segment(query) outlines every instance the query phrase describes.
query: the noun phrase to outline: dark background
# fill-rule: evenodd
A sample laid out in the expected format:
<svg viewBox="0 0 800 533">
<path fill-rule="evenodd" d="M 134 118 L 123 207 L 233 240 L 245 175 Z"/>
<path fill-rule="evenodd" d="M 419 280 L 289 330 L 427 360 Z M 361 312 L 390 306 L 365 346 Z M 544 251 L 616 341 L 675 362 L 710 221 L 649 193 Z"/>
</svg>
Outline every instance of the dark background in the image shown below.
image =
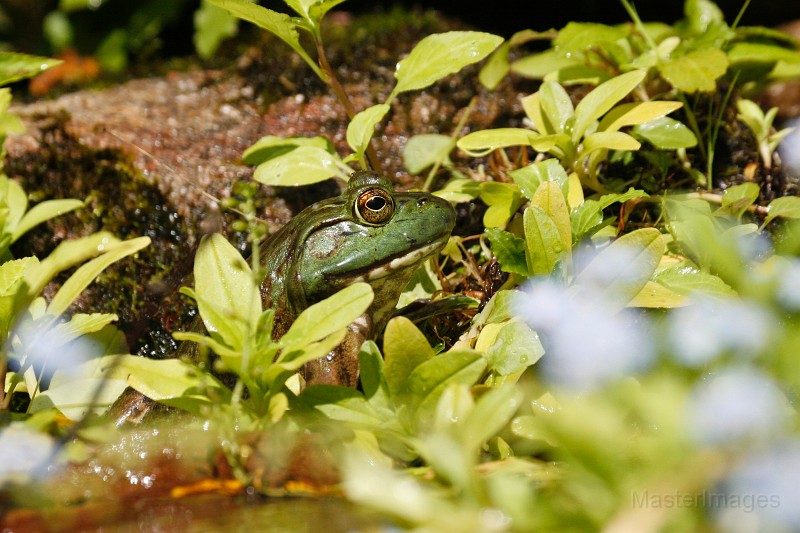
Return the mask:
<svg viewBox="0 0 800 533">
<path fill-rule="evenodd" d="M 350 0 L 340 5 L 341 8 L 357 12 L 364 12 L 378 8 L 383 9 L 395 4 L 411 7 L 434 8 L 449 16 L 463 20 L 481 29 L 497 33 L 507 37 L 515 31 L 528 28 L 540 31 L 551 27 L 560 28 L 570 21 L 605 23 L 609 24 L 625 22 L 630 20 L 621 3 L 617 0 L 594 1 L 590 0 L 551 0 L 547 1 L 533 0 L 487 0 L 480 2 L 465 2 L 441 0 L 427 2 Z M 800 0 L 752 0 L 740 24 L 774 26 L 800 18 Z M 633 2 L 642 20 L 672 23 L 683 17 L 683 0 L 649 1 Z M 733 22 L 745 0 L 717 0 L 716 4 L 723 10 L 729 23 Z"/>
</svg>

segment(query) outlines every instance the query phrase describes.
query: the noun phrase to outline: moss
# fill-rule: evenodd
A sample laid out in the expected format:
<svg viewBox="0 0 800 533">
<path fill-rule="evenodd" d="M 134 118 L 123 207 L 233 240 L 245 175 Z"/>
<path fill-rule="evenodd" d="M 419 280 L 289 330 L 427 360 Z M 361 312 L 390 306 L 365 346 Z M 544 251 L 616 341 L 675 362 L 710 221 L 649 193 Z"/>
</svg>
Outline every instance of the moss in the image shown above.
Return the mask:
<svg viewBox="0 0 800 533">
<path fill-rule="evenodd" d="M 162 322 L 162 315 L 177 312 L 152 303 L 163 300 L 176 289 L 182 275 L 179 269 L 186 268 L 179 258 L 193 255 L 185 223 L 169 205 L 157 186 L 143 177 L 136 168 L 130 155 L 116 149 L 86 147 L 64 129 L 65 117 L 52 117 L 50 125 L 42 130 L 39 149 L 24 156 L 6 161 L 5 168 L 8 175 L 20 182 L 28 193 L 32 204 L 51 198 L 70 198 L 87 199 L 86 207 L 42 224 L 13 246 L 13 255 L 45 257 L 63 240 L 78 238 L 101 230 L 108 231 L 122 239 L 149 236 L 153 243 L 134 257 L 127 258 L 111 266 L 84 293 L 73 307 L 75 312 L 105 312 L 119 314 L 119 327 L 124 331 L 132 348 L 140 344 L 140 337 L 152 328 L 151 321 Z M 45 289 L 45 296 L 50 297 L 71 272 L 65 272 Z M 161 341 L 165 349 L 172 347 Z M 153 316 L 141 316 L 144 311 Z"/>
</svg>

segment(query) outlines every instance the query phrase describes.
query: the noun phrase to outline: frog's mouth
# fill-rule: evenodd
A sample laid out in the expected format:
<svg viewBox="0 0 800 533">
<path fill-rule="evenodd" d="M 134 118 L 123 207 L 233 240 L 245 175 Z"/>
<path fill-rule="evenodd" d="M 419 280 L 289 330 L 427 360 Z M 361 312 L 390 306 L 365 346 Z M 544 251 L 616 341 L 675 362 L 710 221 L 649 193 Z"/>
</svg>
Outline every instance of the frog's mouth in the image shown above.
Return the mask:
<svg viewBox="0 0 800 533">
<path fill-rule="evenodd" d="M 365 281 L 366 282 L 380 279 L 400 270 L 413 265 L 419 265 L 426 259 L 434 254 L 443 247 L 449 237 L 449 234 L 426 245 L 404 254 L 393 257 L 378 266 L 370 268 L 369 271 L 357 276 L 353 278 L 353 282 Z"/>
</svg>

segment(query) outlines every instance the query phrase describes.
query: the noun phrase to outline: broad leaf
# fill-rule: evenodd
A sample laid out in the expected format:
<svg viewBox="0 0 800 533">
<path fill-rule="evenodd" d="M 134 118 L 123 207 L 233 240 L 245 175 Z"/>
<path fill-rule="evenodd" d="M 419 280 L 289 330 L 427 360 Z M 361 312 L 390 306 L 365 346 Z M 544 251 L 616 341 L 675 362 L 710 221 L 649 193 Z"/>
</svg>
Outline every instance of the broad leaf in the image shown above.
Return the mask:
<svg viewBox="0 0 800 533">
<path fill-rule="evenodd" d="M 262 310 L 259 290 L 250 267 L 238 251 L 221 234 L 212 234 L 202 239 L 196 254 L 194 271 L 198 310 L 208 331 L 219 336 L 228 346 L 241 351 L 255 331 L 257 323 Z"/>
<path fill-rule="evenodd" d="M 99 415 L 112 405 L 128 386 L 125 380 L 102 377 L 90 377 L 72 380 L 58 386 L 52 387 L 34 397 L 27 412 L 31 414 L 55 407 L 68 419 L 76 421 L 85 418 L 90 411 Z M 96 395 L 99 390 L 99 396 Z"/>
<path fill-rule="evenodd" d="M 600 252 L 576 277 L 575 285 L 588 289 L 587 294 L 597 302 L 613 311 L 620 309 L 629 303 L 644 287 L 655 271 L 665 250 L 665 243 L 659 231 L 654 228 L 643 228 L 624 235 Z"/>
<path fill-rule="evenodd" d="M 310 57 L 300 44 L 299 37 L 296 29 L 297 25 L 288 15 L 271 10 L 246 0 L 206 0 L 209 2 L 228 11 L 237 17 L 252 23 L 270 32 L 293 48 L 306 62 L 322 80 L 326 80 L 327 76 Z"/>
<path fill-rule="evenodd" d="M 545 82 L 539 91 L 539 99 L 546 127 L 548 132 L 557 133 L 564 133 L 566 124 L 574 115 L 574 109 L 570 98 L 567 92 L 559 83 L 553 82 Z"/>
<path fill-rule="evenodd" d="M 575 109 L 575 123 L 572 134 L 572 139 L 575 144 L 579 143 L 586 131 L 593 122 L 601 117 L 632 91 L 645 78 L 646 72 L 642 70 L 637 70 L 617 76 L 605 82 L 594 89 L 582 99 Z"/>
<path fill-rule="evenodd" d="M 528 199 L 532 199 L 540 185 L 546 182 L 555 182 L 565 197 L 568 193 L 569 187 L 569 179 L 566 172 L 557 159 L 551 158 L 511 171 L 509 175 L 519 187 L 523 195 Z"/>
<path fill-rule="evenodd" d="M 307 308 L 297 317 L 289 329 L 280 340 L 287 350 L 303 346 L 322 339 L 346 327 L 367 310 L 373 299 L 373 293 L 370 285 L 361 282 L 351 284 L 330 297 Z"/>
<path fill-rule="evenodd" d="M 777 198 L 768 204 L 768 214 L 763 223 L 762 227 L 765 226 L 775 218 L 780 217 L 795 219 L 800 218 L 800 198 L 793 196 L 786 196 L 784 197 Z"/>
<path fill-rule="evenodd" d="M 688 93 L 701 92 L 712 92 L 717 88 L 716 81 L 727 71 L 729 63 L 725 52 L 716 48 L 709 48 L 690 52 L 685 55 L 665 61 L 659 66 L 662 76 L 674 86 L 677 90 Z"/>
<path fill-rule="evenodd" d="M 438 134 L 421 134 L 410 137 L 403 150 L 403 164 L 410 174 L 417 174 L 439 162 L 443 163 L 446 167 L 450 164 L 449 156 L 450 152 L 455 148 L 455 140 L 449 136 Z"/>
<path fill-rule="evenodd" d="M 525 238 L 528 253 L 527 258 L 530 273 L 537 275 L 549 275 L 553 270 L 563 251 L 563 247 L 558 227 L 542 208 L 532 204 L 525 211 L 523 218 Z"/>
<path fill-rule="evenodd" d="M 346 138 L 349 145 L 357 154 L 360 160 L 365 152 L 375 131 L 375 127 L 384 117 L 388 112 L 390 108 L 387 104 L 377 104 L 366 109 L 356 114 L 347 126 Z"/>
<path fill-rule="evenodd" d="M 568 251 L 571 249 L 572 242 L 571 225 L 569 212 L 564 195 L 556 182 L 552 181 L 546 181 L 539 187 L 531 200 L 532 205 L 540 206 L 556 226 L 560 237 L 562 249 Z"/>
<path fill-rule="evenodd" d="M 664 101 L 652 101 L 648 102 L 638 102 L 622 104 L 614 108 L 603 117 L 598 127 L 598 131 L 618 131 L 621 127 L 640 125 L 657 119 L 663 117 L 673 111 L 683 106 L 680 102 Z"/>
<path fill-rule="evenodd" d="M 520 371 L 537 362 L 544 353 L 544 349 L 541 344 L 537 333 L 530 329 L 528 325 L 518 320 L 511 320 L 502 326 L 494 342 L 485 353 L 488 363 L 488 369 L 500 375 L 509 375 Z"/>
<path fill-rule="evenodd" d="M 387 324 L 384 337 L 385 374 L 389 390 L 397 407 L 408 402 L 408 378 L 418 366 L 434 357 L 434 353 L 426 338 L 411 321 L 403 317 L 395 317 Z"/>
<path fill-rule="evenodd" d="M 423 426 L 432 419 L 440 396 L 448 385 L 452 383 L 457 383 L 469 386 L 474 385 L 484 372 L 486 368 L 486 361 L 482 355 L 473 351 L 450 351 L 439 355 L 422 363 L 414 369 L 408 377 L 407 387 L 414 405 L 417 409 L 418 418 Z"/>
<path fill-rule="evenodd" d="M 416 45 L 409 55 L 398 63 L 395 73 L 397 84 L 392 92 L 390 99 L 403 92 L 425 88 L 448 75 L 457 72 L 466 66 L 483 59 L 504 41 L 501 37 L 487 33 L 470 31 L 453 31 L 426 36 Z"/>
<path fill-rule="evenodd" d="M 524 276 L 529 274 L 526 258 L 526 253 L 525 240 L 509 232 L 494 228 L 487 228 L 486 233 L 491 246 L 492 252 L 504 271 L 510 273 L 515 273 Z"/>
<path fill-rule="evenodd" d="M 686 126 L 682 123 L 669 117 L 662 117 L 634 127 L 631 133 L 636 137 L 646 140 L 656 148 L 662 150 L 671 150 L 683 148 L 691 148 L 697 145 L 697 139 L 694 133 Z"/>
<path fill-rule="evenodd" d="M 538 134 L 531 130 L 520 128 L 499 128 L 473 132 L 461 138 L 457 142 L 457 146 L 472 156 L 477 157 L 484 156 L 499 148 L 503 148 L 511 146 L 528 146 Z"/>
<path fill-rule="evenodd" d="M 485 227 L 490 228 L 500 228 L 505 227 L 509 220 L 516 212 L 522 203 L 522 197 L 518 187 L 512 184 L 490 181 L 480 183 L 481 197 L 489 207 L 484 214 L 483 222 Z"/>
<path fill-rule="evenodd" d="M 10 83 L 35 76 L 63 62 L 59 60 L 7 51 L 2 51 L 0 54 L 0 85 L 6 85 Z"/>
<path fill-rule="evenodd" d="M 719 277 L 699 269 L 687 262 L 681 262 L 658 271 L 654 277 L 654 281 L 676 293 L 685 296 L 705 295 L 715 297 L 736 297 L 736 292 Z"/>
<path fill-rule="evenodd" d="M 258 165 L 276 157 L 283 155 L 301 146 L 308 146 L 318 148 L 331 153 L 334 151 L 330 140 L 323 136 L 307 137 L 294 136 L 290 137 L 264 136 L 257 141 L 245 150 L 242 156 L 243 162 L 248 165 Z"/>
<path fill-rule="evenodd" d="M 612 150 L 635 151 L 639 149 L 641 145 L 636 139 L 625 133 L 616 131 L 608 132 L 603 131 L 590 134 L 583 140 L 583 150 L 582 155 L 588 155 L 597 150 L 605 149 Z"/>
<path fill-rule="evenodd" d="M 341 161 L 338 156 L 316 146 L 300 146 L 287 153 L 271 159 L 259 165 L 255 170 L 254 179 L 267 185 L 295 186 L 312 184 L 335 176 L 345 180 L 349 180 L 349 174 L 343 170 L 346 166 Z"/>
<path fill-rule="evenodd" d="M 31 229 L 39 224 L 48 220 L 84 206 L 85 205 L 83 201 L 72 199 L 58 199 L 56 200 L 47 200 L 36 205 L 28 211 L 25 214 L 14 229 L 12 235 L 12 242 L 15 242 L 18 238 Z"/>
</svg>

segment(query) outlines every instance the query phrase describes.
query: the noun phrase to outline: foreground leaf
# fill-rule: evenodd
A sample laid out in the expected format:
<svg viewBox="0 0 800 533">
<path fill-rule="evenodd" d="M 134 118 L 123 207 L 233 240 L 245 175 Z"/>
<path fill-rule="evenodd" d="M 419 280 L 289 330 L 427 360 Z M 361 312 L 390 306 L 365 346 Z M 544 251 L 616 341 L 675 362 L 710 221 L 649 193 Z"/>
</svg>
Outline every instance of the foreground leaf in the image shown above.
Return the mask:
<svg viewBox="0 0 800 533">
<path fill-rule="evenodd" d="M 402 92 L 425 88 L 448 75 L 457 72 L 468 65 L 482 60 L 504 41 L 501 37 L 487 33 L 470 31 L 453 31 L 427 36 L 418 43 L 405 59 L 398 62 L 395 74 L 397 84 L 391 94 L 390 100 Z"/>
</svg>

